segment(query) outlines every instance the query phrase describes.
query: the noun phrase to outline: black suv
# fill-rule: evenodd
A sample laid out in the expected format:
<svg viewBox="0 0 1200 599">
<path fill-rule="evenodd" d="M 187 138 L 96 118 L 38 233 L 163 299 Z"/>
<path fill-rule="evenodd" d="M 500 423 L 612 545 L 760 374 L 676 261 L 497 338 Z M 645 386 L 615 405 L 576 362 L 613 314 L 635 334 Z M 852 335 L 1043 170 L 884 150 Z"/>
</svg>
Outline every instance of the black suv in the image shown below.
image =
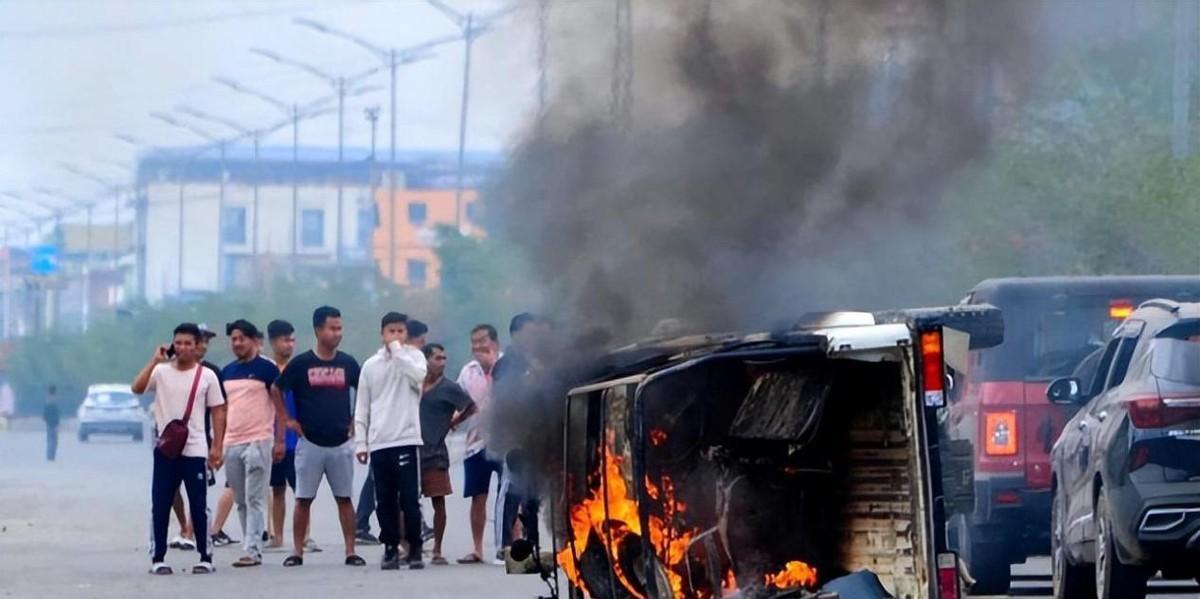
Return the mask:
<svg viewBox="0 0 1200 599">
<path fill-rule="evenodd" d="M 1082 362 L 1073 377 L 1053 380 L 1046 393 L 1051 402 L 1079 407 L 1052 449 L 1052 547 L 1054 596 L 1060 598 L 1139 599 L 1145 597 L 1147 579 L 1160 570 L 1169 578 L 1200 577 L 1200 303 L 1177 303 L 1166 299 L 1143 302 L 1116 330 L 1106 346 Z"/>
</svg>

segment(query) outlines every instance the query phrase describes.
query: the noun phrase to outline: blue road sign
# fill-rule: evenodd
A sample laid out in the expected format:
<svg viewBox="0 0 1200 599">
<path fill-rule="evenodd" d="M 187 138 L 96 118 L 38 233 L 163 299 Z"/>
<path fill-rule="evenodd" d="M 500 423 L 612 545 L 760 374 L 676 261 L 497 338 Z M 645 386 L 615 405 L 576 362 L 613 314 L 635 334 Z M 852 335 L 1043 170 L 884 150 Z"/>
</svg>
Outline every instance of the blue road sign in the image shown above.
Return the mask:
<svg viewBox="0 0 1200 599">
<path fill-rule="evenodd" d="M 50 275 L 55 274 L 58 270 L 58 248 L 53 245 L 41 245 L 30 248 L 30 270 L 33 274 L 42 275 Z"/>
</svg>

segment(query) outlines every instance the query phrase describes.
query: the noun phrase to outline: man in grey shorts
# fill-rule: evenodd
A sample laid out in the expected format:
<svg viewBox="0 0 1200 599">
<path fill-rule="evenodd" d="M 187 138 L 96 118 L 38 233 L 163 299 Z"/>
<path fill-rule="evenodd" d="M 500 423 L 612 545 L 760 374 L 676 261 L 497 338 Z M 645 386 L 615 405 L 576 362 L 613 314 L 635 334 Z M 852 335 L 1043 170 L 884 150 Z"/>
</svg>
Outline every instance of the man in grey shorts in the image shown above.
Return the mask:
<svg viewBox="0 0 1200 599">
<path fill-rule="evenodd" d="M 354 458 L 350 388 L 358 388 L 360 369 L 354 358 L 337 350 L 342 337 L 341 313 L 335 308 L 323 305 L 312 314 L 317 347 L 292 359 L 272 388 L 272 397 L 279 413 L 286 413 L 283 394 L 292 391 L 295 408 L 295 419 L 288 419 L 287 427 L 301 435 L 295 451 L 296 501 L 293 520 L 294 553 L 282 562 L 285 567 L 301 566 L 303 562 L 304 542 L 309 524 L 311 505 L 323 478 L 327 479 L 337 505 L 339 518 L 344 537 L 347 566 L 366 566 L 366 561 L 355 553 L 355 516 L 352 502 Z"/>
</svg>

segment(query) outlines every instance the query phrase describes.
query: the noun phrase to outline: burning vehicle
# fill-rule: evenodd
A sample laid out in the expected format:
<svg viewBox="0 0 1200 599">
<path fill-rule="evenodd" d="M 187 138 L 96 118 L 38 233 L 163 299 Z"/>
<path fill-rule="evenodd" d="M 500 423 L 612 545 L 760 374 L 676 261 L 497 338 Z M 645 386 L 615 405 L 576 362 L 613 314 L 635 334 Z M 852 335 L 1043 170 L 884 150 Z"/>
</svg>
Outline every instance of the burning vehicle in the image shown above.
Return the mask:
<svg viewBox="0 0 1200 599">
<path fill-rule="evenodd" d="M 954 452 L 942 446 L 940 424 L 955 367 L 965 361 L 967 351 L 999 344 L 1003 329 L 1000 312 L 988 305 L 881 313 L 834 313 L 812 318 L 786 331 L 749 335 L 695 336 L 637 344 L 610 354 L 604 377 L 567 392 L 563 417 L 562 478 L 557 483 L 554 559 L 575 598 L 880 597 L 947 599 L 960 597 L 958 558 L 945 547 L 947 510 L 970 509 L 973 498 L 954 498 L 955 489 L 971 486 L 970 460 L 953 459 Z M 878 587 L 861 595 L 844 590 L 854 584 Z"/>
</svg>

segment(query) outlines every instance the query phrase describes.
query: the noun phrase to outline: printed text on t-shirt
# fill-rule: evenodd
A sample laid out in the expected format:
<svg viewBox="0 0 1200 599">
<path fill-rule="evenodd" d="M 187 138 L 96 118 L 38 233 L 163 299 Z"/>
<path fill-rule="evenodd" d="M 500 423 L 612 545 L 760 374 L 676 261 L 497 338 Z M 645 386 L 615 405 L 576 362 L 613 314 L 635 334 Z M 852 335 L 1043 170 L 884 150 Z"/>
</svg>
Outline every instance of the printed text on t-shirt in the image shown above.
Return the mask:
<svg viewBox="0 0 1200 599">
<path fill-rule="evenodd" d="M 344 388 L 346 385 L 346 380 L 345 369 L 341 367 L 312 367 L 307 370 L 308 382 L 311 387 L 323 387 Z"/>
</svg>

